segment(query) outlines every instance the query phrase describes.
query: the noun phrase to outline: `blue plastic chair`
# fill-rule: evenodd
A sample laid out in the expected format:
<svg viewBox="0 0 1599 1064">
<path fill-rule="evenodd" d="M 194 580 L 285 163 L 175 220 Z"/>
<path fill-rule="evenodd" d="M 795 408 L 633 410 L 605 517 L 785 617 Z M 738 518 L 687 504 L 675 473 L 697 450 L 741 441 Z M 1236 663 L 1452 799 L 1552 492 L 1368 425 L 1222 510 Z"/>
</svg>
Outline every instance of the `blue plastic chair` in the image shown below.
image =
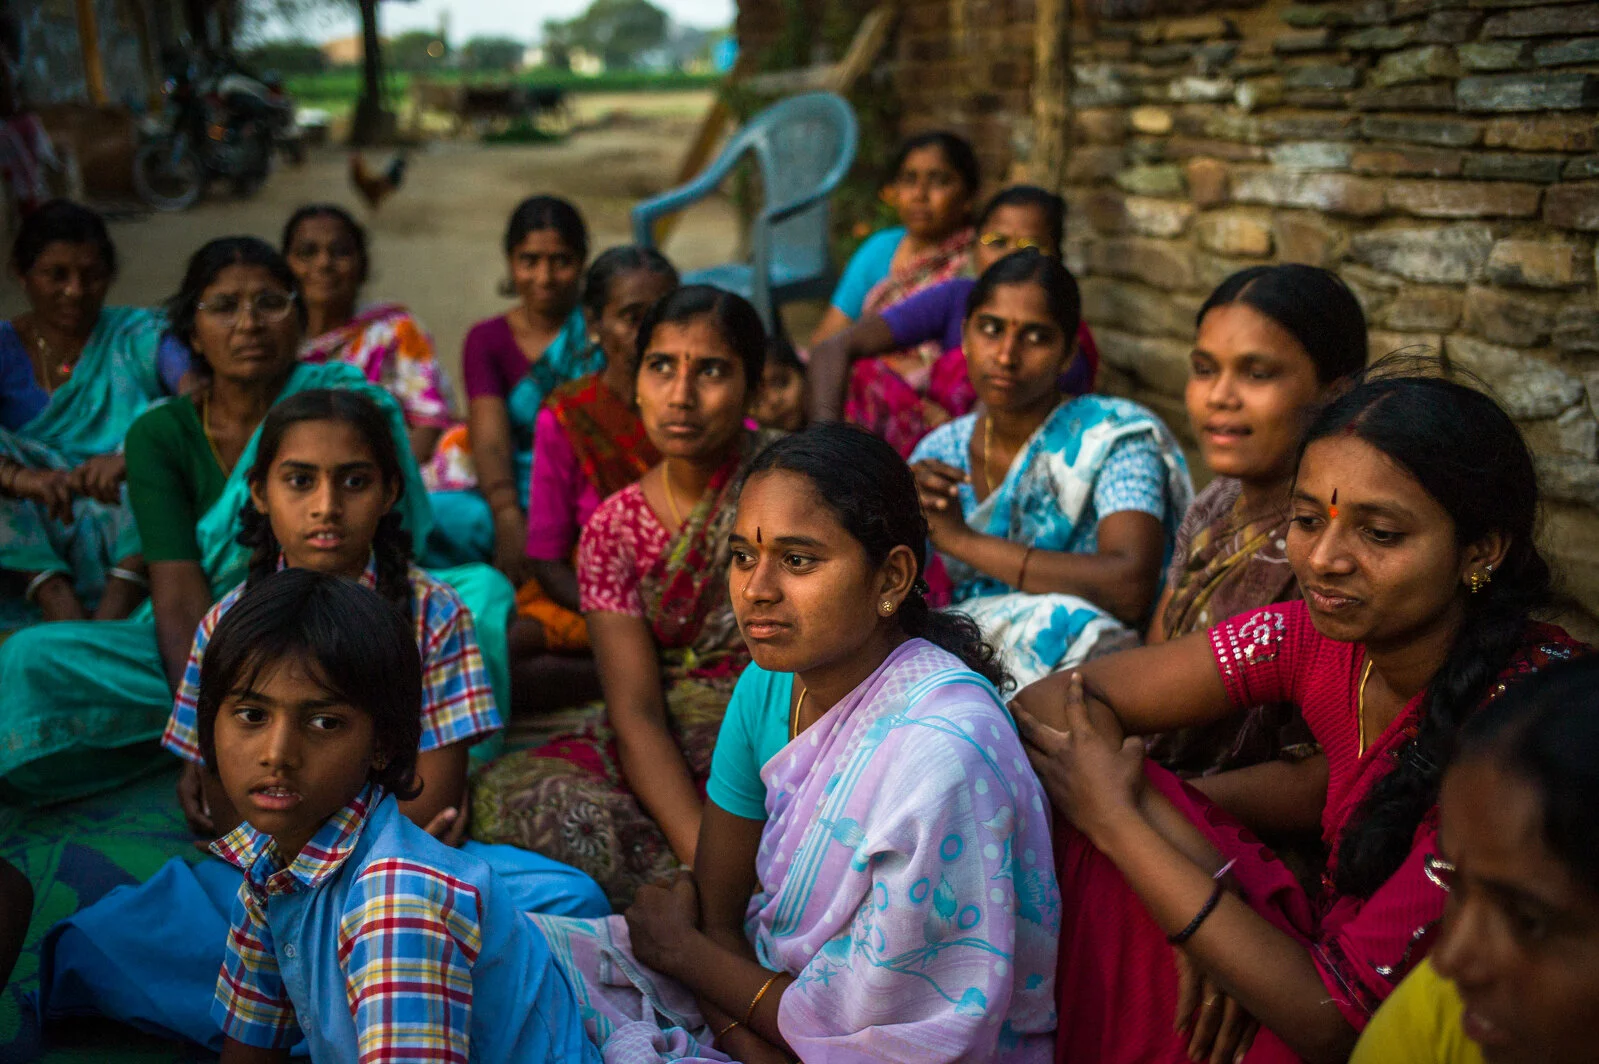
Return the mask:
<svg viewBox="0 0 1599 1064">
<path fill-rule="evenodd" d="M 786 99 L 762 111 L 736 133 L 716 160 L 691 182 L 636 205 L 631 213 L 635 243 L 652 247 L 654 223 L 663 216 L 683 209 L 713 193 L 746 152 L 756 154 L 766 202 L 754 221 L 750 263 L 728 263 L 688 273 L 682 282 L 709 284 L 743 295 L 758 309 L 769 331 L 778 326 L 777 307 L 791 300 L 828 298 L 834 279 L 829 248 L 829 196 L 838 187 L 854 162 L 859 140 L 858 124 L 850 104 L 834 93 L 813 92 Z"/>
</svg>

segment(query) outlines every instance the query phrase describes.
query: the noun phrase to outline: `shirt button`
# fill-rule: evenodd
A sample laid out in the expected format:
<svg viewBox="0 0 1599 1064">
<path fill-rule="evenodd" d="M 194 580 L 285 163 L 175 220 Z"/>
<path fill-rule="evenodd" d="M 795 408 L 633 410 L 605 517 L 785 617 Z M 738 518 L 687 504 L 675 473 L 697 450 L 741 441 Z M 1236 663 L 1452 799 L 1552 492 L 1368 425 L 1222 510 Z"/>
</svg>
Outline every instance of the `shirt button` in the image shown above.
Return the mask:
<svg viewBox="0 0 1599 1064">
<path fill-rule="evenodd" d="M 296 947 L 292 944 L 286 944 L 283 950 L 284 954 L 287 958 L 292 959 L 296 957 Z"/>
</svg>

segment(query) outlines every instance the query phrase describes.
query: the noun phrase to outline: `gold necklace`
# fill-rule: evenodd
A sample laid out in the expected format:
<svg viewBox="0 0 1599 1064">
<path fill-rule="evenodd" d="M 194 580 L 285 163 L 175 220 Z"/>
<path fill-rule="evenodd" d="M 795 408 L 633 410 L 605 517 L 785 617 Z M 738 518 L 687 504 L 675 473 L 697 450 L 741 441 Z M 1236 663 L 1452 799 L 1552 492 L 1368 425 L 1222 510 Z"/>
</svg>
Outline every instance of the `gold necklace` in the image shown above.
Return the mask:
<svg viewBox="0 0 1599 1064">
<path fill-rule="evenodd" d="M 34 337 L 33 350 L 30 357 L 34 364 L 35 371 L 47 393 L 53 394 L 70 376 L 71 368 L 66 359 L 57 360 L 53 349 L 37 326 L 29 324 Z"/>
<path fill-rule="evenodd" d="M 984 416 L 984 437 L 982 463 L 985 482 L 985 496 L 992 493 L 995 487 L 989 457 L 991 452 L 992 438 L 992 418 L 985 410 Z"/>
<path fill-rule="evenodd" d="M 666 499 L 672 520 L 675 528 L 680 527 L 682 523 L 682 518 L 675 498 L 670 471 L 670 459 L 664 459 L 662 466 L 663 473 L 662 477 L 665 489 Z"/>
<path fill-rule="evenodd" d="M 1369 657 L 1365 664 L 1359 684 L 1357 696 L 1357 714 L 1358 736 L 1357 759 L 1364 756 L 1366 745 L 1365 694 L 1367 683 L 1371 674 L 1373 662 Z"/>
<path fill-rule="evenodd" d="M 799 723 L 800 713 L 808 693 L 808 688 L 802 688 L 800 695 L 791 713 L 791 717 L 789 733 L 791 742 L 799 733 Z"/>
<path fill-rule="evenodd" d="M 209 396 L 205 395 L 200 400 L 200 411 L 203 433 L 213 456 L 225 476 L 231 471 L 222 457 L 213 436 L 209 421 Z"/>
</svg>

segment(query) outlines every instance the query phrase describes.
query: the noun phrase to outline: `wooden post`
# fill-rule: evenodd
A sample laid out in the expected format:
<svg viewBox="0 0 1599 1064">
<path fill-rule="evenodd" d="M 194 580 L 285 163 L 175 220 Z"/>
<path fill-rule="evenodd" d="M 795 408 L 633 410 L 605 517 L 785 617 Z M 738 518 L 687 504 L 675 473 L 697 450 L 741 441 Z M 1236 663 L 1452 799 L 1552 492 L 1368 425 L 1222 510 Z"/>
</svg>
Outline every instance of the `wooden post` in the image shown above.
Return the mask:
<svg viewBox="0 0 1599 1064">
<path fill-rule="evenodd" d="M 98 106 L 105 105 L 108 101 L 94 0 L 76 0 L 75 6 L 81 54 L 90 102 Z"/>
<path fill-rule="evenodd" d="M 1030 166 L 1032 182 L 1048 189 L 1057 190 L 1063 185 L 1071 138 L 1070 75 L 1070 0 L 1036 0 L 1035 48 L 1031 106 L 1034 132 L 1034 143 Z"/>
</svg>

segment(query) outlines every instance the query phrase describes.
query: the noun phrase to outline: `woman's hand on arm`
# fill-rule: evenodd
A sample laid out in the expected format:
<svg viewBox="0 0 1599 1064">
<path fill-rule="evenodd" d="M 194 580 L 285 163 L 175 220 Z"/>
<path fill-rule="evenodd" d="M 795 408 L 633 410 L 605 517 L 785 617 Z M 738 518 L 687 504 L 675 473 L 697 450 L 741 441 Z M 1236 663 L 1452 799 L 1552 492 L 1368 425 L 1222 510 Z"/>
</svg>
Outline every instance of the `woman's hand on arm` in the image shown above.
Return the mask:
<svg viewBox="0 0 1599 1064">
<path fill-rule="evenodd" d="M 527 531 L 525 514 L 520 508 L 518 487 L 514 480 L 510 418 L 505 400 L 496 396 L 479 396 L 471 400 L 469 410 L 471 447 L 480 490 L 491 508 L 494 526 L 494 564 L 518 587 L 532 577 L 530 561 L 525 553 Z"/>
<path fill-rule="evenodd" d="M 700 796 L 681 751 L 668 728 L 657 645 L 646 621 L 641 617 L 598 611 L 585 614 L 610 724 L 615 732 L 623 776 L 647 813 L 658 823 L 680 862 L 693 865 L 702 812 Z"/>
<path fill-rule="evenodd" d="M 809 353 L 807 375 L 809 380 L 810 416 L 812 421 L 839 420 L 843 415 L 851 366 L 858 359 L 886 353 L 893 349 L 893 334 L 882 317 L 875 314 L 866 314 L 857 322 L 849 324 L 835 335 L 814 344 Z M 843 314 L 829 307 L 831 313 Z"/>
<path fill-rule="evenodd" d="M 416 765 L 416 778 L 422 789 L 417 797 L 400 803 L 400 811 L 414 823 L 448 845 L 456 846 L 464 839 L 468 819 L 466 804 L 469 743 L 462 741 L 419 753 Z"/>
<path fill-rule="evenodd" d="M 580 589 L 574 566 L 569 560 L 530 559 L 530 568 L 534 577 L 550 599 L 560 606 L 573 612 L 580 612 Z"/>
<path fill-rule="evenodd" d="M 22 467 L 14 474 L 8 486 L 15 497 L 32 501 L 42 507 L 51 518 L 63 523 L 71 523 L 74 491 L 73 486 L 73 472 L 65 470 L 39 469 Z"/>
<path fill-rule="evenodd" d="M 213 603 L 208 579 L 198 561 L 181 560 L 149 562 L 150 596 L 154 617 L 158 647 L 170 688 L 175 692 L 180 684 L 198 626 Z"/>
<path fill-rule="evenodd" d="M 1064 729 L 1042 724 L 1023 712 L 1017 717 L 1031 759 L 1057 808 L 1115 865 L 1158 925 L 1172 935 L 1186 928 L 1212 895 L 1223 859 L 1176 810 L 1143 787 L 1142 744 L 1099 726 L 1081 697 L 1067 697 Z M 1189 958 L 1246 1010 L 1308 1061 L 1344 1061 L 1356 1034 L 1334 1004 L 1306 948 L 1226 892 L 1183 947 Z"/>
<path fill-rule="evenodd" d="M 77 494 L 84 495 L 106 504 L 113 505 L 120 502 L 122 484 L 126 476 L 126 461 L 124 456 L 119 454 L 92 456 L 71 472 L 71 488 Z"/>
</svg>

